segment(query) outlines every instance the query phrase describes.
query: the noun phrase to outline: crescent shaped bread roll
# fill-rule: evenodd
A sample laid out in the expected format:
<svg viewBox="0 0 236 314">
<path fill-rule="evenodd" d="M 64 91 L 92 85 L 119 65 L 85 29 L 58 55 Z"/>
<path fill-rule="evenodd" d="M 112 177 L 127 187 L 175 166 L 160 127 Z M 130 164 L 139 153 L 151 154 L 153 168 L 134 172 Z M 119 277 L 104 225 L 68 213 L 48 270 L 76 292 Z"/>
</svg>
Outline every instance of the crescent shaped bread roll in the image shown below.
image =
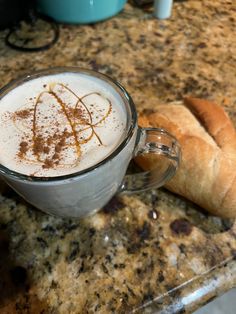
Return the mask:
<svg viewBox="0 0 236 314">
<path fill-rule="evenodd" d="M 183 102 L 157 106 L 155 111 L 144 111 L 139 118 L 139 125 L 145 127 L 161 127 L 165 129 L 175 136 L 181 145 L 182 155 L 182 160 L 176 174 L 165 186 L 169 190 L 186 198 L 197 204 L 212 214 L 227 218 L 232 218 L 236 217 L 236 133 L 233 125 L 223 108 L 216 104 L 202 99 L 192 98 L 186 98 Z M 155 167 L 155 155 L 141 155 L 135 159 L 136 163 L 144 169 L 147 170 Z"/>
</svg>

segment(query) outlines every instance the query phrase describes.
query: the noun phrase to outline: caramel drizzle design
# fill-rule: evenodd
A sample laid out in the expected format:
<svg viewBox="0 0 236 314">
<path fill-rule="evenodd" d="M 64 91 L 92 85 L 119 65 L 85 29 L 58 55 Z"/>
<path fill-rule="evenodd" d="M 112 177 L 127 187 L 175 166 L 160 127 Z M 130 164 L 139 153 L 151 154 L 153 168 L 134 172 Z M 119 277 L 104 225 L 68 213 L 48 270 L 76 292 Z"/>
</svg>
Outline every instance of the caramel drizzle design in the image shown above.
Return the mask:
<svg viewBox="0 0 236 314">
<path fill-rule="evenodd" d="M 72 90 L 67 86 L 61 83 L 56 83 L 48 85 L 48 90 L 43 91 L 37 96 L 32 109 L 30 108 L 16 111 L 13 117 L 14 123 L 18 129 L 17 122 L 19 120 L 27 120 L 26 125 L 29 118 L 31 122 L 32 137 L 23 137 L 19 147 L 18 157 L 32 163 L 40 163 L 43 168 L 49 168 L 69 166 L 73 166 L 78 164 L 81 156 L 81 145 L 88 143 L 94 136 L 97 140 L 99 145 L 103 145 L 102 139 L 99 136 L 95 129 L 97 127 L 103 122 L 105 121 L 112 111 L 112 104 L 110 100 L 98 92 L 92 92 L 80 97 Z M 55 100 L 66 120 L 66 125 L 69 126 L 70 132 L 66 126 L 62 134 L 58 134 L 58 130 L 52 135 L 45 138 L 41 135 L 40 136 L 38 116 L 40 105 L 45 104 L 42 100 L 43 95 L 48 95 Z M 102 115 L 101 114 L 95 123 L 93 115 L 97 108 L 93 108 L 93 111 L 89 109 L 89 105 L 86 105 L 85 100 L 88 96 L 96 95 L 104 99 L 107 103 L 108 107 Z M 62 155 L 65 149 L 74 147 L 76 155 L 75 162 L 68 164 L 62 163 Z M 66 103 L 63 100 L 59 92 L 54 90 L 56 86 L 61 89 L 60 92 L 67 92 L 75 97 L 75 104 L 72 108 Z M 36 160 L 33 160 L 26 155 L 29 150 L 33 153 L 32 154 Z M 80 136 L 86 132 L 86 136 Z M 54 152 L 51 151 L 54 146 Z M 67 142 L 69 138 L 70 143 Z"/>
</svg>

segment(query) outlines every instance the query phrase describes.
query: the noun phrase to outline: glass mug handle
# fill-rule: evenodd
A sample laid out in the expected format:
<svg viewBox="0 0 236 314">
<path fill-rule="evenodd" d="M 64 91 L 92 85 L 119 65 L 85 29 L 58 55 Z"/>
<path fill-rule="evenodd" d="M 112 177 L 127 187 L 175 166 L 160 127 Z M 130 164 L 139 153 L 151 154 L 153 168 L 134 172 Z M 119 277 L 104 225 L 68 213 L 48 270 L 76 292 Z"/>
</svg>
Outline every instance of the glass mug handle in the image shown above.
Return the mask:
<svg viewBox="0 0 236 314">
<path fill-rule="evenodd" d="M 150 153 L 150 159 L 152 154 L 155 159 L 155 168 L 145 171 L 139 173 L 131 174 L 127 174 L 124 178 L 123 182 L 120 188 L 119 192 L 127 194 L 144 191 L 148 189 L 157 188 L 164 185 L 175 173 L 178 167 L 181 157 L 181 153 L 180 146 L 178 142 L 175 137 L 170 134 L 162 128 L 139 128 L 136 146 L 134 153 L 134 157 L 137 161 L 142 162 L 142 156 Z M 141 164 L 146 168 L 144 163 L 145 161 Z"/>
</svg>

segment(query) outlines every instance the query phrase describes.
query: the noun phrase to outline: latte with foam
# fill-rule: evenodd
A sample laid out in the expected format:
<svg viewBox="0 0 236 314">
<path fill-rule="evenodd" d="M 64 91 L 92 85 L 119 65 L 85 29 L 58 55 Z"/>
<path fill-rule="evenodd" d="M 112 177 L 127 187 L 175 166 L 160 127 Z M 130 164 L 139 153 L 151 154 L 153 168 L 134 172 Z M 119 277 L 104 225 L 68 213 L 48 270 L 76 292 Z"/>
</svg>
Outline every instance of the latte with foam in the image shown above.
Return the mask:
<svg viewBox="0 0 236 314">
<path fill-rule="evenodd" d="M 39 77 L 25 82 L 8 93 L 0 101 L 0 124 L 1 128 L 0 139 L 0 162 L 3 166 L 22 174 L 41 177 L 52 177 L 70 174 L 86 169 L 102 161 L 114 151 L 124 138 L 127 120 L 121 97 L 113 87 L 101 79 L 82 73 L 73 73 L 69 72 Z"/>
</svg>

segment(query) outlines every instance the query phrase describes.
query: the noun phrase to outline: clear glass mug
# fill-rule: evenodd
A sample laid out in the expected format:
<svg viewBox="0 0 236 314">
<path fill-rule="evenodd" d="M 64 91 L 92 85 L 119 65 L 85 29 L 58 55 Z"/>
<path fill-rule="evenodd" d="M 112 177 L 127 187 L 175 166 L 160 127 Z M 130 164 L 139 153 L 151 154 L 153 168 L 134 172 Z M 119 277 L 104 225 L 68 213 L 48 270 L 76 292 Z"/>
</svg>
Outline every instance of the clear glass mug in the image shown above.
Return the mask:
<svg viewBox="0 0 236 314">
<path fill-rule="evenodd" d="M 98 72 L 72 67 L 61 67 L 40 71 L 14 81 L 5 86 L 0 92 L 0 102 L 2 97 L 24 82 L 28 81 L 37 77 L 62 73 L 83 73 L 90 76 L 95 77 L 108 85 L 114 92 L 119 94 L 121 101 L 121 105 L 125 110 L 127 117 L 127 121 L 124 139 L 109 156 L 97 164 L 86 169 L 72 174 L 56 177 L 37 177 L 24 175 L 11 170 L 0 164 L 0 175 L 12 188 L 28 202 L 37 208 L 49 214 L 65 217 L 81 217 L 92 214 L 101 208 L 117 193 L 132 193 L 160 187 L 175 174 L 177 168 L 180 160 L 180 146 L 174 137 L 163 129 L 151 128 L 142 128 L 138 127 L 137 114 L 133 101 L 125 89 L 119 83 L 114 81 L 110 78 Z M 161 157 L 161 162 L 158 162 L 156 169 L 139 173 L 127 175 L 126 172 L 131 159 L 144 154 L 156 154 Z"/>
</svg>

